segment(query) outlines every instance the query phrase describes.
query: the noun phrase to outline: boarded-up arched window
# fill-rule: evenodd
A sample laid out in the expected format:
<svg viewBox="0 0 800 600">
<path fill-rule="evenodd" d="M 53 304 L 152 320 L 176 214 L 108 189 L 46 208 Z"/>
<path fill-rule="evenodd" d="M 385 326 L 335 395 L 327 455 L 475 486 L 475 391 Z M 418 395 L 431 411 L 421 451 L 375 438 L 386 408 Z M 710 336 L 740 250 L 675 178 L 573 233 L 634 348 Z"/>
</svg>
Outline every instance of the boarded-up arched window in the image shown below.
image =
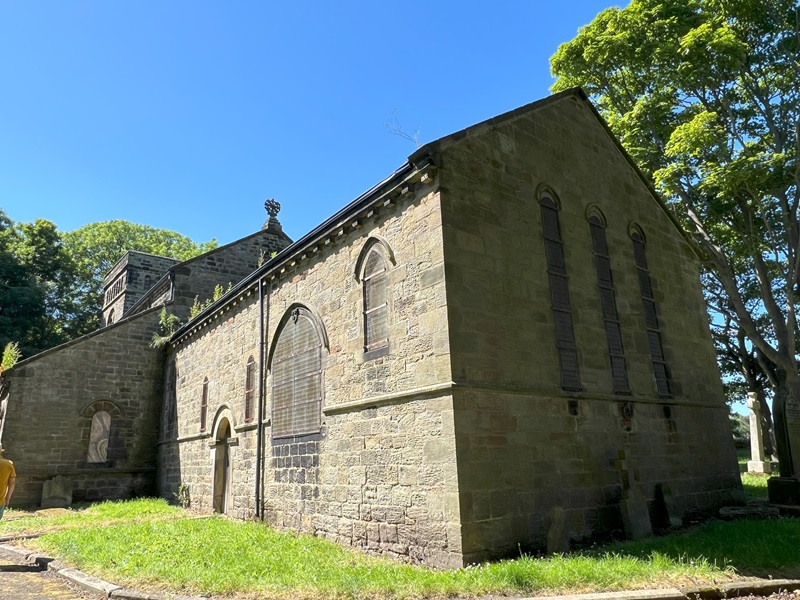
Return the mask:
<svg viewBox="0 0 800 600">
<path fill-rule="evenodd" d="M 646 256 L 644 239 L 641 233 L 634 231 L 631 235 L 641 298 L 643 304 L 649 349 L 658 396 L 665 397 L 671 396 L 671 389 L 669 372 L 664 355 L 656 305 Z"/>
<path fill-rule="evenodd" d="M 388 331 L 387 274 L 386 263 L 377 249 L 373 248 L 368 255 L 366 261 L 362 279 L 363 293 L 364 350 L 367 352 L 388 346 Z"/>
<path fill-rule="evenodd" d="M 200 431 L 202 432 L 206 431 L 207 425 L 208 396 L 208 380 L 209 379 L 205 378 L 202 387 L 202 393 L 200 411 Z"/>
<path fill-rule="evenodd" d="M 613 392 L 617 394 L 626 394 L 630 393 L 620 325 L 617 307 L 605 227 L 603 222 L 598 215 L 592 215 L 589 219 L 596 274 L 600 298 L 611 368 Z"/>
<path fill-rule="evenodd" d="M 547 264 L 547 268 L 555 326 L 557 354 L 558 352 L 562 389 L 576 391 L 581 389 L 579 371 L 578 355 L 574 336 L 565 259 L 564 260 L 563 244 L 560 234 L 558 209 L 554 199 L 544 194 L 540 199 Z"/>
<path fill-rule="evenodd" d="M 272 435 L 276 438 L 318 433 L 321 427 L 322 381 L 322 339 L 311 313 L 303 307 L 295 307 L 279 332 L 273 353 L 271 365 L 272 381 Z"/>
<path fill-rule="evenodd" d="M 255 376 L 255 363 L 253 358 L 251 355 L 248 359 L 246 367 L 245 384 L 245 399 L 244 418 L 245 422 L 251 422 L 254 418 L 254 398 Z"/>
<path fill-rule="evenodd" d="M 98 411 L 92 417 L 90 433 L 89 446 L 87 458 L 87 463 L 105 463 L 108 459 L 108 449 L 110 433 L 111 415 L 105 411 Z"/>
</svg>

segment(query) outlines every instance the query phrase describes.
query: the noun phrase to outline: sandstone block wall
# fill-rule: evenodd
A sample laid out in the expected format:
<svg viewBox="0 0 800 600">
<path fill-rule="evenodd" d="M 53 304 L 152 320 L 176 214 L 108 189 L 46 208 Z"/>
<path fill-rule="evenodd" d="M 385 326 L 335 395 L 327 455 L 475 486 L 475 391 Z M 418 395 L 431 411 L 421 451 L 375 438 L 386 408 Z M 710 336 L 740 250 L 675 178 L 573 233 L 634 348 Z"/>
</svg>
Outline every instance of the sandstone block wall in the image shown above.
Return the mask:
<svg viewBox="0 0 800 600">
<path fill-rule="evenodd" d="M 732 499 L 738 476 L 717 367 L 698 279 L 697 263 L 676 229 L 588 109 L 578 98 L 569 98 L 501 122 L 489 124 L 451 144 L 443 143 L 440 155 L 446 278 L 454 381 L 468 391 L 456 396 L 456 424 L 465 554 L 472 559 L 515 550 L 517 542 L 542 545 L 548 511 L 557 504 L 570 512 L 572 536 L 580 539 L 618 529 L 619 474 L 611 463 L 621 449 L 636 463 L 643 494 L 653 504 L 655 483 L 669 481 L 683 511 L 708 509 Z M 546 186 L 560 205 L 559 216 L 583 392 L 569 393 L 562 391 L 538 194 Z M 604 214 L 631 395 L 613 394 L 606 336 L 593 258 L 588 216 L 591 206 Z M 630 234 L 634 222 L 643 230 L 666 360 L 672 374 L 673 398 L 657 397 Z M 621 402 L 633 404 L 635 416 L 628 432 L 619 414 Z M 568 399 L 576 399 L 581 417 L 568 414 Z"/>
<path fill-rule="evenodd" d="M 116 499 L 155 493 L 156 450 L 163 367 L 163 353 L 148 346 L 158 321 L 158 311 L 151 311 L 120 322 L 19 363 L 5 375 L 10 384 L 2 430 L 2 440 L 8 458 L 14 461 L 18 474 L 18 481 L 12 504 L 16 506 L 34 506 L 40 503 L 43 481 L 61 474 L 73 483 L 73 500 Z M 99 409 L 112 414 L 108 444 L 108 460 L 104 463 L 87 463 L 92 416 Z"/>
<path fill-rule="evenodd" d="M 302 259 L 268 281 L 264 310 L 267 349 L 274 343 L 275 330 L 287 309 L 300 302 L 322 321 L 328 342 L 324 355 L 322 433 L 295 439 L 272 440 L 270 424 L 271 377 L 266 373 L 264 457 L 262 514 L 275 525 L 306 530 L 350 545 L 442 565 L 461 564 L 461 551 L 452 398 L 435 390 L 450 381 L 439 198 L 430 188 L 404 201 L 402 207 L 387 206 L 359 227 L 330 236 Z M 254 515 L 256 429 L 243 425 L 245 368 L 249 354 L 258 359 L 258 305 L 256 291 L 176 347 L 178 423 L 177 441 L 162 443 L 162 493 L 171 493 L 181 482 L 189 485 L 193 505 L 207 512 L 214 509 L 218 424 L 228 418 L 236 432 L 234 444 L 229 446 L 232 478 L 228 490 L 228 512 L 244 518 Z M 389 244 L 395 260 L 389 267 L 389 353 L 372 359 L 364 357 L 362 291 L 355 272 L 360 253 L 374 235 Z M 209 379 L 207 432 L 198 430 L 203 381 Z"/>
</svg>

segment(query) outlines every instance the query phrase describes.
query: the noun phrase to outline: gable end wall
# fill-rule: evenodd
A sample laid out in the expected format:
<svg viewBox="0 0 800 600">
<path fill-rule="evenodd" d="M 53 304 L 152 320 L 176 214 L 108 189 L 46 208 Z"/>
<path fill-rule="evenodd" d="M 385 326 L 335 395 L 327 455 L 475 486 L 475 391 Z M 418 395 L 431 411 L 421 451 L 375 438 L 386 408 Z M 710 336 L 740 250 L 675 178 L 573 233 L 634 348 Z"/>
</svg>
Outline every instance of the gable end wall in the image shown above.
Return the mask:
<svg viewBox="0 0 800 600">
<path fill-rule="evenodd" d="M 671 491 L 677 518 L 731 501 L 741 487 L 698 277 L 698 265 L 678 232 L 585 104 L 574 97 L 555 102 L 498 124 L 488 125 L 443 148 L 437 162 L 440 168 L 451 357 L 456 388 L 454 404 L 465 559 L 472 560 L 518 552 L 518 544 L 540 550 L 546 543 L 549 510 L 558 505 L 567 511 L 568 527 L 574 541 L 600 537 L 621 528 L 622 471 L 617 460 L 624 451 L 631 477 L 652 507 L 657 483 Z M 557 198 L 582 390 L 571 394 L 561 389 L 554 323 L 537 191 L 547 185 Z M 614 395 L 587 214 L 590 204 L 604 213 L 631 395 Z M 649 266 L 657 301 L 665 354 L 676 392 L 673 398 L 657 397 L 629 231 L 635 221 L 646 234 Z M 626 402 L 635 413 L 628 432 L 620 412 Z"/>
</svg>

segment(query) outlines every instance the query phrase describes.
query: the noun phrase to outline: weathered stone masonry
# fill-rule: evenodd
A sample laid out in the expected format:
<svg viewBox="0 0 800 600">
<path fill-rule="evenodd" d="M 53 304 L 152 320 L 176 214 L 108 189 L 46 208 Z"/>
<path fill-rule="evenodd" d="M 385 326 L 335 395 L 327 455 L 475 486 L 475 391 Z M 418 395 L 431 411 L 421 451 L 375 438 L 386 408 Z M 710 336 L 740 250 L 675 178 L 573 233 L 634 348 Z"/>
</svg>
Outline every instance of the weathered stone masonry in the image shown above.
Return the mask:
<svg viewBox="0 0 800 600">
<path fill-rule="evenodd" d="M 271 375 L 265 358 L 265 411 L 261 489 L 256 492 L 256 471 L 232 469 L 232 505 L 239 516 L 259 515 L 281 526 L 304 529 L 347 544 L 443 565 L 454 565 L 544 545 L 552 507 L 565 509 L 571 538 L 580 541 L 622 529 L 623 480 L 630 480 L 646 499 L 658 525 L 657 495 L 668 489 L 672 513 L 703 511 L 736 498 L 739 483 L 724 423 L 725 411 L 697 279 L 697 263 L 675 226 L 583 98 L 569 96 L 527 107 L 422 148 L 410 161 L 430 161 L 425 184 L 407 185 L 399 196 L 378 189 L 370 218 L 354 211 L 328 223 L 312 249 L 302 247 L 261 271 L 266 291 L 265 356 L 275 339 L 277 324 L 293 306 L 304 306 L 319 319 L 324 336 L 322 427 L 317 436 L 284 442 L 270 438 Z M 200 505 L 212 509 L 215 459 L 208 454 L 215 431 L 197 434 L 201 381 L 208 375 L 216 392 L 208 411 L 232 415 L 234 431 L 242 422 L 244 366 L 249 352 L 242 352 L 240 319 L 258 319 L 255 290 L 228 313 L 221 312 L 176 344 L 176 364 L 192 365 L 177 398 L 189 428 L 180 439 L 182 475 Z M 562 391 L 539 202 L 545 192 L 557 202 L 580 379 L 579 390 Z M 389 349 L 372 361 L 365 357 L 359 257 L 372 238 L 385 242 L 393 257 L 389 270 Z M 614 393 L 588 215 L 603 217 L 629 393 Z M 652 352 L 630 234 L 635 230 L 647 240 L 649 274 L 661 328 L 660 341 L 669 371 L 669 396 L 656 390 Z M 252 429 L 245 429 L 229 450 L 233 464 L 251 464 L 258 454 Z M 236 384 L 222 384 L 213 363 L 236 364 Z"/>
<path fill-rule="evenodd" d="M 698 263 L 666 211 L 580 91 L 570 91 L 521 108 L 422 147 L 401 168 L 292 245 L 276 221 L 277 203 L 267 202 L 271 217 L 261 232 L 185 263 L 171 265 L 129 309 L 122 321 L 64 347 L 22 362 L 5 376 L 7 415 L 0 431 L 5 445 L 21 449 L 22 499 L 36 503 L 43 478 L 68 472 L 80 497 L 123 497 L 146 492 L 157 477 L 159 493 L 168 498 L 187 488 L 193 508 L 310 532 L 347 545 L 446 568 L 544 546 L 556 515 L 562 515 L 569 540 L 577 543 L 627 530 L 636 511 L 639 526 L 664 527 L 739 498 L 741 487 L 698 277 Z M 177 331 L 163 353 L 147 347 L 162 302 L 184 319 L 195 296 L 205 299 L 230 280 L 233 290 Z M 110 420 L 107 464 L 87 463 L 91 421 Z M 30 445 L 31 431 L 52 441 L 54 452 L 37 454 Z"/>
</svg>

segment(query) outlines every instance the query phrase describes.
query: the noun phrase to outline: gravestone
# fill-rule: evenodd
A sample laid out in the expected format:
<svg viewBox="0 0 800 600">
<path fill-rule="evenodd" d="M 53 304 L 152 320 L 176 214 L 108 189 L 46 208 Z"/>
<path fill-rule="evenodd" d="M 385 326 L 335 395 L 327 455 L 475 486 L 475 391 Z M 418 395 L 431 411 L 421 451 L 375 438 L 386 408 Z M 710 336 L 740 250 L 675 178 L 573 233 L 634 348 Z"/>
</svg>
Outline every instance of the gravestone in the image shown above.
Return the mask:
<svg viewBox="0 0 800 600">
<path fill-rule="evenodd" d="M 800 506 L 800 399 L 792 395 L 787 398 L 783 407 L 776 407 L 775 416 L 776 437 L 784 439 L 786 456 L 780 455 L 780 476 L 768 479 L 768 491 L 769 501 L 774 504 L 790 507 Z"/>
<path fill-rule="evenodd" d="M 570 536 L 567 523 L 566 512 L 563 508 L 556 506 L 551 509 L 549 513 L 549 519 L 550 523 L 547 538 L 547 552 L 548 554 L 569 552 Z"/>
<path fill-rule="evenodd" d="M 623 491 L 620 506 L 624 532 L 628 539 L 639 539 L 651 535 L 653 531 L 646 499 L 632 479 L 626 457 L 625 451 L 619 451 L 618 458 L 614 463 L 620 473 Z"/>
<path fill-rule="evenodd" d="M 747 405 L 750 411 L 749 417 L 751 450 L 751 459 L 747 463 L 747 468 L 748 472 L 766 473 L 771 473 L 771 463 L 764 460 L 764 449 L 761 422 L 761 406 L 756 394 L 751 391 L 748 395 Z"/>
<path fill-rule="evenodd" d="M 785 407 L 785 420 L 787 433 L 787 437 L 789 441 L 789 450 L 793 466 L 792 476 L 795 478 L 800 478 L 800 398 L 792 397 L 787 399 Z"/>
<path fill-rule="evenodd" d="M 41 507 L 44 509 L 53 508 L 66 508 L 72 505 L 72 485 L 71 481 L 60 475 L 44 482 L 42 493 Z"/>
</svg>

